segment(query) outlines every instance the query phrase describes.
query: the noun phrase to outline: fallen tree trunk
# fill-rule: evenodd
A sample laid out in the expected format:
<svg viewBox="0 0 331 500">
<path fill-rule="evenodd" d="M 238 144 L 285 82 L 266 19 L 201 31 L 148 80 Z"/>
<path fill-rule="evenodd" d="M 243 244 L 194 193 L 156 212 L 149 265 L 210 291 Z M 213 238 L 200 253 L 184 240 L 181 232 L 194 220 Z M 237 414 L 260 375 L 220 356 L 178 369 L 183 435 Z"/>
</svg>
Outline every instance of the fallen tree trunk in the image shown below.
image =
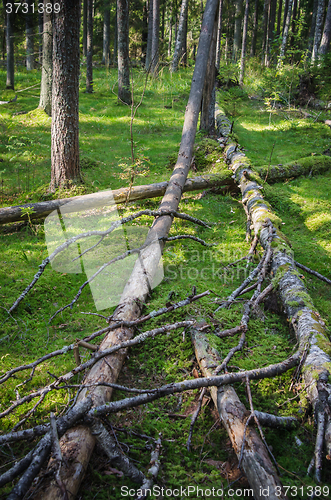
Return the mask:
<svg viewBox="0 0 331 500">
<path fill-rule="evenodd" d="M 269 457 L 267 449 L 255 430 L 250 426 L 246 426 L 245 424 L 250 415 L 243 404 L 238 397 L 233 387 L 229 385 L 223 385 L 218 388 L 214 386 L 209 389 L 215 406 L 217 409 L 221 420 L 230 438 L 234 450 L 242 468 L 254 493 L 254 499 L 259 500 L 265 498 L 264 489 L 269 486 L 269 492 L 268 496 L 269 500 L 278 500 L 287 498 L 282 489 L 282 484 L 272 463 Z M 199 366 L 204 377 L 211 377 L 213 374 L 210 367 L 221 364 L 221 360 L 217 351 L 210 347 L 205 335 L 196 328 L 191 328 L 191 336 Z M 243 446 L 243 454 L 241 451 Z"/>
<path fill-rule="evenodd" d="M 196 62 L 184 122 L 182 139 L 176 164 L 160 207 L 161 211 L 173 211 L 177 210 L 191 163 L 202 94 L 206 71 L 207 59 L 218 0 L 207 0 L 202 25 Z M 112 320 L 130 321 L 140 316 L 143 305 L 150 290 L 150 285 L 155 277 L 164 243 L 158 239 L 167 236 L 172 223 L 172 217 L 168 215 L 159 217 L 155 220 L 148 234 L 146 243 L 150 243 L 141 253 L 139 263 L 135 266 L 122 295 L 120 304 L 113 315 Z M 61 468 L 61 478 L 70 499 L 75 498 L 82 480 L 95 445 L 95 438 L 88 427 L 80 426 L 70 430 L 61 440 L 61 450 L 64 462 Z M 84 380 L 85 384 L 92 385 L 98 382 L 116 382 L 128 350 L 124 349 L 115 354 L 104 358 L 95 364 Z M 81 391 L 78 401 L 83 400 L 88 394 L 92 399 L 94 406 L 102 405 L 111 399 L 112 391 L 110 387 L 97 387 L 93 389 Z M 111 345 L 115 345 L 133 337 L 133 329 L 123 327 L 110 332 L 103 341 L 99 350 L 107 349 Z M 45 500 L 63 499 L 63 495 L 56 483 L 52 482 L 38 491 L 34 498 Z"/>
<path fill-rule="evenodd" d="M 97 205 L 111 205 L 115 202 L 116 204 L 125 203 L 130 190 L 130 196 L 128 201 L 133 201 L 151 198 L 160 197 L 164 195 L 169 184 L 168 180 L 163 182 L 137 186 L 130 188 L 128 187 L 80 196 L 76 197 L 38 202 L 15 206 L 0 208 L 0 224 L 36 219 L 45 217 L 54 211 L 72 202 L 79 202 L 83 209 L 93 208 Z M 187 179 L 184 185 L 183 192 L 198 191 L 215 187 L 226 190 L 235 188 L 237 189 L 231 177 L 231 173 L 225 171 L 220 174 L 209 174 L 193 178 Z"/>
<path fill-rule="evenodd" d="M 284 310 L 296 334 L 301 351 L 306 351 L 306 356 L 302 364 L 301 369 L 309 400 L 314 410 L 318 437 L 321 433 L 325 439 L 317 439 L 314 459 L 316 480 L 320 482 L 321 459 L 323 441 L 325 445 L 328 458 L 331 454 L 331 413 L 330 409 L 331 393 L 331 386 L 328 382 L 331 372 L 331 346 L 325 324 L 318 313 L 294 263 L 294 256 L 287 239 L 279 229 L 281 221 L 264 199 L 261 189 L 262 181 L 252 169 L 249 161 L 243 153 L 238 150 L 238 145 L 232 141 L 225 149 L 224 155 L 226 160 L 233 172 L 236 181 L 241 190 L 243 203 L 247 210 L 251 225 L 263 248 L 266 247 L 268 235 L 267 221 L 271 221 L 274 228 L 272 247 L 273 253 L 271 264 L 271 272 L 273 277 L 273 284 L 277 287 Z M 226 122 L 226 117 L 222 117 L 222 124 Z"/>
</svg>

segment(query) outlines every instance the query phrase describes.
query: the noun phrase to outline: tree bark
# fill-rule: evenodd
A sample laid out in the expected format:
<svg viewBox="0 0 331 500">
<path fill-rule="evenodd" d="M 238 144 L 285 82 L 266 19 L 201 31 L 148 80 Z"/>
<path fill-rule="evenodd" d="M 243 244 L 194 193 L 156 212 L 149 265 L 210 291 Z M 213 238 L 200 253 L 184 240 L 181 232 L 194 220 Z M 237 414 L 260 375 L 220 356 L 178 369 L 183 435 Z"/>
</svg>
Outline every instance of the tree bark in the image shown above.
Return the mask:
<svg viewBox="0 0 331 500">
<path fill-rule="evenodd" d="M 262 64 L 265 65 L 266 63 L 266 58 L 268 43 L 268 28 L 269 24 L 270 6 L 271 0 L 265 0 L 264 3 L 263 25 L 263 32 L 262 53 Z"/>
<path fill-rule="evenodd" d="M 285 52 L 288 35 L 291 18 L 291 16 L 293 0 L 289 0 L 288 2 L 288 6 L 286 20 L 284 29 L 283 34 L 282 42 L 281 46 L 279 59 L 278 63 L 278 67 L 281 67 L 283 60 L 285 56 Z"/>
<path fill-rule="evenodd" d="M 148 40 L 148 5 L 147 0 L 145 1 L 143 5 L 143 15 L 142 36 L 141 41 L 142 61 L 145 65 L 146 63 L 147 44 Z"/>
<path fill-rule="evenodd" d="M 312 14 L 310 30 L 309 35 L 308 54 L 308 58 L 312 59 L 311 58 L 313 48 L 315 32 L 317 10 L 318 0 L 314 0 L 313 5 L 313 10 Z"/>
<path fill-rule="evenodd" d="M 249 413 L 241 402 L 232 386 L 228 385 L 222 385 L 218 389 L 214 386 L 209 389 L 215 406 L 218 411 L 221 420 L 230 438 L 234 450 L 239 460 L 240 460 L 242 446 L 245 435 L 245 441 L 241 463 L 241 467 L 244 472 L 253 491 L 255 500 L 266 499 L 262 492 L 261 488 L 269 486 L 268 500 L 278 500 L 287 498 L 283 493 L 276 495 L 277 488 L 282 492 L 282 484 L 270 459 L 266 448 L 256 432 L 251 426 L 248 426 L 245 433 L 245 422 L 249 416 Z M 195 328 L 191 328 L 191 336 L 196 355 L 203 377 L 211 377 L 213 374 L 209 367 L 221 364 L 220 356 L 217 351 L 210 346 L 204 334 Z"/>
<path fill-rule="evenodd" d="M 28 0 L 27 4 L 28 8 L 28 11 L 26 15 L 26 69 L 29 71 L 34 69 L 34 21 L 33 10 L 34 0 Z"/>
<path fill-rule="evenodd" d="M 7 62 L 7 66 L 6 87 L 8 89 L 14 89 L 14 44 L 13 39 L 14 41 L 13 35 L 14 35 L 13 31 L 14 13 L 14 4 L 13 0 L 10 0 L 6 5 L 10 4 L 12 8 L 12 12 L 10 14 L 7 10 L 6 19 L 6 44 Z"/>
<path fill-rule="evenodd" d="M 329 0 L 328 5 L 327 12 L 325 20 L 324 28 L 322 37 L 318 53 L 319 57 L 324 55 L 328 52 L 330 44 L 331 32 L 331 0 Z"/>
<path fill-rule="evenodd" d="M 178 69 L 179 61 L 182 51 L 184 45 L 185 27 L 185 22 L 187 14 L 188 6 L 188 0 L 182 0 L 178 31 L 176 40 L 174 53 L 171 66 L 171 72 L 176 72 Z"/>
<path fill-rule="evenodd" d="M 243 9 L 243 0 L 236 0 L 235 3 L 235 9 L 234 26 L 233 47 L 232 58 L 233 62 L 237 62 L 239 52 L 241 47 L 241 29 Z"/>
<path fill-rule="evenodd" d="M 83 57 L 86 57 L 87 53 L 87 14 L 88 10 L 87 7 L 88 0 L 82 0 L 83 4 L 83 48 Z"/>
<path fill-rule="evenodd" d="M 248 21 L 249 7 L 249 0 L 246 0 L 245 7 L 244 22 L 243 26 L 242 47 L 241 58 L 240 67 L 239 86 L 243 86 L 244 75 L 245 67 L 245 59 L 246 53 L 247 35 Z"/>
<path fill-rule="evenodd" d="M 104 11 L 103 34 L 103 63 L 107 69 L 110 65 L 110 0 L 105 0 L 104 3 Z"/>
<path fill-rule="evenodd" d="M 117 0 L 117 17 L 118 39 L 118 98 L 126 104 L 131 104 L 130 79 L 129 49 L 129 0 Z"/>
<path fill-rule="evenodd" d="M 188 174 L 191 162 L 205 76 L 212 32 L 218 0 L 207 0 L 202 28 L 200 36 L 197 59 L 192 80 L 191 90 L 185 114 L 182 139 L 176 164 L 164 197 L 160 206 L 160 210 L 176 210 L 179 204 L 184 184 Z M 139 317 L 145 300 L 149 292 L 149 285 L 146 279 L 146 272 L 151 283 L 158 268 L 160 256 L 163 245 L 153 243 L 154 238 L 167 235 L 171 226 L 172 216 L 163 216 L 156 219 L 150 230 L 146 242 L 152 242 L 141 254 L 140 260 L 144 263 L 144 271 L 140 265 L 135 267 L 122 295 L 121 302 L 112 316 L 116 319 L 129 320 Z M 70 430 L 61 440 L 64 462 L 61 469 L 63 483 L 73 499 L 77 493 L 95 444 L 95 439 L 89 428 L 81 426 Z M 95 364 L 85 379 L 86 383 L 99 379 L 111 382 L 116 381 L 126 355 L 124 349 L 117 354 L 109 356 Z M 106 336 L 99 349 L 104 351 L 108 346 L 130 339 L 133 335 L 133 330 L 128 328 L 118 328 Z M 45 500 L 54 500 L 62 498 L 57 484 L 46 484 L 44 489 L 39 490 L 35 498 Z M 112 393 L 110 388 L 96 388 L 89 393 L 95 406 L 110 400 Z M 87 395 L 81 391 L 79 401 Z"/>
<path fill-rule="evenodd" d="M 86 64 L 86 93 L 93 93 L 93 0 L 87 0 L 87 41 Z"/>
<path fill-rule="evenodd" d="M 233 143 L 226 147 L 225 156 L 234 173 L 235 179 L 242 192 L 243 202 L 246 206 L 254 232 L 258 237 L 262 247 L 266 248 L 269 232 L 266 222 L 272 220 L 274 236 L 272 244 L 273 253 L 271 263 L 271 272 L 277 284 L 278 294 L 287 317 L 295 332 L 302 353 L 307 349 L 307 354 L 303 360 L 301 370 L 307 392 L 308 398 L 314 410 L 316 421 L 320 416 L 325 418 L 325 431 L 322 432 L 327 454 L 331 455 L 331 416 L 326 401 L 331 398 L 331 385 L 327 383 L 331 373 L 331 360 L 330 356 L 331 346 L 325 324 L 314 306 L 307 290 L 295 266 L 293 253 L 286 238 L 278 228 L 281 221 L 273 212 L 269 204 L 265 201 L 261 191 L 261 179 L 256 180 L 252 178 L 253 173 L 249 162 L 243 153 L 237 151 L 237 145 Z"/>
<path fill-rule="evenodd" d="M 2 208 L 0 208 L 0 224 L 36 219 L 45 217 L 55 210 L 78 199 L 82 204 L 86 208 L 95 206 L 95 203 L 108 205 L 112 196 L 115 203 L 119 204 L 131 201 L 160 197 L 164 195 L 168 185 L 168 181 L 163 182 L 147 185 L 135 186 L 130 189 L 129 187 L 122 188 L 108 192 L 107 191 L 98 193 L 63 199 L 53 200 L 36 203 L 31 203 L 24 205 Z M 229 172 L 218 175 L 214 175 L 210 174 L 199 177 L 187 179 L 183 188 L 183 192 L 199 191 L 212 188 L 217 188 L 225 192 L 236 187 Z M 21 213 L 25 208 L 29 208 L 32 213 L 28 216 Z M 129 190 L 130 195 L 128 200 Z"/>
<path fill-rule="evenodd" d="M 153 0 L 149 0 L 148 22 L 148 30 L 147 45 L 146 56 L 145 69 L 146 71 L 150 71 L 151 67 L 152 46 L 153 30 Z"/>
<path fill-rule="evenodd" d="M 39 38 L 38 36 L 39 44 L 39 51 L 38 58 L 39 64 L 43 65 L 42 64 L 42 60 L 43 44 L 43 14 L 44 13 L 40 12 L 38 14 L 38 30 Z"/>
<path fill-rule="evenodd" d="M 316 17 L 316 21 L 313 46 L 311 61 L 314 63 L 318 57 L 318 53 L 320 45 L 322 35 L 323 21 L 325 4 L 325 0 L 318 0 Z"/>
<path fill-rule="evenodd" d="M 220 0 L 219 4 L 218 19 L 217 37 L 216 52 L 216 68 L 218 72 L 220 68 L 221 52 L 222 31 L 222 24 L 223 4 L 223 0 Z"/>
<path fill-rule="evenodd" d="M 80 66 L 79 41 L 80 13 L 80 0 L 59 0 L 60 10 L 58 14 L 54 13 L 53 32 L 53 77 L 52 100 L 52 125 L 51 134 L 52 138 L 51 157 L 51 189 L 53 190 L 60 186 L 64 186 L 81 181 L 79 162 L 79 120 L 78 115 L 79 93 L 79 70 Z"/>
<path fill-rule="evenodd" d="M 281 18 L 282 12 L 283 0 L 279 0 L 277 16 L 277 23 L 276 36 L 277 38 L 280 34 Z"/>
<path fill-rule="evenodd" d="M 173 22 L 173 0 L 172 0 L 170 9 L 169 20 L 169 29 L 168 48 L 168 55 L 169 59 L 171 57 L 172 43 Z"/>
<path fill-rule="evenodd" d="M 159 38 L 160 16 L 160 0 L 150 0 L 153 4 L 153 13 L 152 34 L 151 57 L 151 73 L 156 77 L 158 72 L 159 58 Z"/>
<path fill-rule="evenodd" d="M 258 24 L 258 16 L 259 4 L 259 0 L 255 0 L 254 14 L 253 21 L 252 37 L 251 44 L 250 56 L 254 58 L 256 51 L 256 43 Z"/>
<path fill-rule="evenodd" d="M 42 38 L 43 48 L 42 67 L 41 84 L 39 108 L 43 109 L 51 117 L 52 105 L 52 87 L 53 55 L 52 57 L 53 49 L 53 37 L 52 18 L 52 14 L 46 12 L 46 4 L 49 3 L 48 0 L 44 0 L 44 11 L 43 34 Z"/>
</svg>

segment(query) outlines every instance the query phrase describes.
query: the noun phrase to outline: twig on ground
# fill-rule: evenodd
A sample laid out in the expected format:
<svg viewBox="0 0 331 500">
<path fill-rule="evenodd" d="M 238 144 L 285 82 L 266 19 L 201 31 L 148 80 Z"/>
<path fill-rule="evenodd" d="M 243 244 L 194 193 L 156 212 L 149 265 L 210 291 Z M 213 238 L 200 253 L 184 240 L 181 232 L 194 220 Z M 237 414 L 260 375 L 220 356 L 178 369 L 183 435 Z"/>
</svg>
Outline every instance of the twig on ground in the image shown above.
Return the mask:
<svg viewBox="0 0 331 500">
<path fill-rule="evenodd" d="M 294 261 L 294 262 L 296 266 L 314 276 L 315 276 L 321 280 L 331 285 L 331 280 L 322 275 L 316 271 L 313 270 L 307 267 L 296 261 Z"/>
<path fill-rule="evenodd" d="M 206 392 L 206 388 L 202 388 L 198 401 L 197 407 L 193 415 L 192 415 L 189 433 L 186 446 L 188 451 L 190 451 L 191 440 L 192 438 L 194 426 L 200 412 L 205 394 Z"/>
<path fill-rule="evenodd" d="M 148 494 L 146 490 L 150 490 L 152 488 L 153 484 L 159 473 L 160 463 L 159 459 L 162 445 L 161 446 L 161 442 L 162 434 L 160 433 L 157 441 L 156 442 L 156 448 L 152 451 L 150 464 L 151 466 L 148 471 L 146 479 L 143 484 L 141 488 L 143 494 L 138 496 L 136 500 L 143 500 Z"/>
</svg>

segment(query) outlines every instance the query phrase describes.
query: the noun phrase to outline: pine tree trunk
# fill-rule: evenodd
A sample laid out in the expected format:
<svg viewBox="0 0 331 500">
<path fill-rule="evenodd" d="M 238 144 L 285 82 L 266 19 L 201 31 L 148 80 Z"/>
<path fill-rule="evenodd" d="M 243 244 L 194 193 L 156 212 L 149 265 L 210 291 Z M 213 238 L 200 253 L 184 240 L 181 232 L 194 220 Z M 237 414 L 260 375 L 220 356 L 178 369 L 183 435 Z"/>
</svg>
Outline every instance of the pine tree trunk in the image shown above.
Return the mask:
<svg viewBox="0 0 331 500">
<path fill-rule="evenodd" d="M 28 0 L 28 12 L 26 15 L 26 69 L 29 71 L 34 69 L 34 26 L 33 11 L 32 11 L 34 0 Z"/>
<path fill-rule="evenodd" d="M 313 10 L 312 14 L 311 25 L 309 35 L 308 54 L 308 58 L 312 59 L 311 58 L 312 53 L 313 49 L 314 39 L 315 34 L 316 20 L 317 10 L 318 0 L 314 0 L 313 5 Z"/>
<path fill-rule="evenodd" d="M 247 40 L 248 18 L 249 10 L 249 0 L 246 0 L 245 9 L 244 20 L 243 29 L 242 44 L 241 61 L 240 66 L 240 70 L 239 85 L 242 86 L 244 77 L 245 65 L 246 48 Z"/>
<path fill-rule="evenodd" d="M 86 93 L 93 93 L 93 0 L 87 0 L 87 41 L 86 64 Z"/>
<path fill-rule="evenodd" d="M 39 49 L 38 60 L 40 65 L 42 64 L 42 60 L 43 44 L 43 20 L 43 14 L 42 12 L 38 12 L 38 30 L 39 38 L 38 36 L 39 44 Z"/>
<path fill-rule="evenodd" d="M 79 119 L 78 115 L 79 95 L 79 80 L 80 58 L 79 42 L 80 26 L 80 0 L 58 0 L 60 7 L 58 14 L 54 13 L 53 30 L 53 77 L 52 100 L 52 126 L 51 135 L 52 139 L 51 152 L 51 189 L 53 190 L 60 186 L 65 186 L 81 181 L 79 162 Z"/>
<path fill-rule="evenodd" d="M 172 41 L 172 33 L 173 29 L 172 20 L 173 6 L 173 2 L 172 0 L 171 7 L 169 18 L 169 29 L 168 46 L 168 55 L 169 59 L 171 57 Z"/>
<path fill-rule="evenodd" d="M 152 48 L 153 28 L 153 0 L 149 0 L 148 27 L 148 34 L 147 45 L 146 58 L 145 67 L 146 71 L 150 71 L 151 65 Z"/>
<path fill-rule="evenodd" d="M 143 19 L 142 34 L 141 43 L 142 61 L 145 65 L 146 63 L 147 44 L 148 38 L 148 5 L 147 0 L 146 1 L 143 6 Z"/>
<path fill-rule="evenodd" d="M 48 0 L 44 0 L 44 14 L 43 35 L 42 39 L 43 45 L 42 70 L 39 108 L 43 109 L 51 117 L 52 105 L 52 82 L 53 60 L 53 39 L 52 18 L 52 14 L 46 12 L 46 4 L 49 3 Z"/>
<path fill-rule="evenodd" d="M 87 4 L 88 0 L 82 0 L 83 2 L 83 56 L 86 57 L 87 53 Z"/>
<path fill-rule="evenodd" d="M 329 0 L 328 5 L 326 17 L 324 27 L 322 38 L 318 53 L 319 57 L 324 55 L 328 52 L 330 43 L 331 33 L 331 0 Z"/>
<path fill-rule="evenodd" d="M 152 38 L 151 62 L 151 73 L 155 76 L 157 75 L 159 62 L 159 39 L 160 17 L 160 0 L 150 0 L 153 4 L 153 15 Z"/>
<path fill-rule="evenodd" d="M 314 63 L 317 59 L 322 35 L 323 21 L 325 4 L 325 0 L 318 0 L 316 18 L 316 23 L 314 37 L 313 49 L 312 54 L 311 61 Z"/>
<path fill-rule="evenodd" d="M 283 23 L 282 32 L 284 32 L 286 23 L 287 16 L 289 4 L 289 0 L 285 0 L 284 8 Z"/>
<path fill-rule="evenodd" d="M 174 53 L 171 66 L 171 72 L 174 72 L 178 70 L 178 67 L 181 53 L 184 45 L 185 31 L 185 22 L 187 14 L 188 4 L 188 0 L 182 0 L 178 31 L 177 36 Z"/>
<path fill-rule="evenodd" d="M 266 62 L 266 56 L 268 48 L 268 28 L 269 24 L 270 4 L 271 0 L 265 0 L 264 3 L 263 24 L 263 34 L 262 53 L 262 57 L 261 61 L 264 66 Z"/>
<path fill-rule="evenodd" d="M 271 49 L 275 34 L 276 10 L 277 10 L 277 0 L 271 0 L 270 8 L 270 12 L 268 30 L 267 48 L 266 53 L 266 66 L 269 67 L 271 60 Z"/>
<path fill-rule="evenodd" d="M 234 26 L 233 47 L 232 58 L 233 62 L 237 62 L 239 52 L 241 47 L 241 29 L 243 9 L 243 0 L 236 0 L 235 3 L 235 11 Z"/>
<path fill-rule="evenodd" d="M 280 34 L 281 19 L 283 3 L 283 0 L 279 0 L 277 16 L 277 23 L 276 36 L 277 38 Z"/>
<path fill-rule="evenodd" d="M 6 43 L 7 63 L 6 89 L 14 89 L 14 44 L 13 31 L 14 13 L 8 13 L 7 11 L 6 18 Z M 14 2 L 11 0 L 7 4 L 11 4 L 14 11 Z"/>
<path fill-rule="evenodd" d="M 109 68 L 110 64 L 110 0 L 105 0 L 104 3 L 104 11 L 103 34 L 103 57 L 102 61 L 106 68 Z"/>
<path fill-rule="evenodd" d="M 288 5 L 287 15 L 283 34 L 282 43 L 280 51 L 279 61 L 278 63 L 278 67 L 281 67 L 283 60 L 285 56 L 285 52 L 288 35 L 291 18 L 291 16 L 293 0 L 289 0 Z"/>
<path fill-rule="evenodd" d="M 113 60 L 113 64 L 115 68 L 117 66 L 118 58 L 118 31 L 117 12 L 117 0 L 115 0 L 116 10 L 115 16 L 114 31 L 114 43 Z"/>
<path fill-rule="evenodd" d="M 255 0 L 254 12 L 253 21 L 252 37 L 251 44 L 250 56 L 254 58 L 256 51 L 256 43 L 258 24 L 258 14 L 259 4 L 259 0 Z"/>
<path fill-rule="evenodd" d="M 129 104 L 131 103 L 130 82 L 129 47 L 129 0 L 117 0 L 117 16 L 118 38 L 118 98 L 125 103 Z"/>
<path fill-rule="evenodd" d="M 188 18 L 188 12 L 186 12 L 184 27 L 184 37 L 182 51 L 182 59 L 184 67 L 188 66 L 187 65 L 187 36 Z"/>
<path fill-rule="evenodd" d="M 222 24 L 223 4 L 223 0 L 220 0 L 219 6 L 218 23 L 217 37 L 216 52 L 216 68 L 218 72 L 220 67 L 221 54 L 221 50 L 222 30 Z"/>
</svg>

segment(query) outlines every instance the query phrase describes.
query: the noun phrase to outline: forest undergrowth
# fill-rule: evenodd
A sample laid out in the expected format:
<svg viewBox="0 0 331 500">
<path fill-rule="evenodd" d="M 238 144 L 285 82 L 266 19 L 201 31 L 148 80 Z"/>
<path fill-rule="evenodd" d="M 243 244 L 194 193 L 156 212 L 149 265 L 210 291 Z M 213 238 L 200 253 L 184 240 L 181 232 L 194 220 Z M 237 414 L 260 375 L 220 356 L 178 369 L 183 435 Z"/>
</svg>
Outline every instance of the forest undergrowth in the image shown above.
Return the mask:
<svg viewBox="0 0 331 500">
<path fill-rule="evenodd" d="M 82 313 L 93 312 L 109 317 L 113 309 L 97 311 L 90 290 L 85 288 L 78 302 L 49 321 L 56 310 L 70 302 L 85 279 L 85 274 L 60 273 L 48 268 L 33 290 L 12 314 L 8 316 L 8 309 L 35 274 L 40 263 L 47 255 L 43 221 L 1 228 L 0 251 L 0 345 L 1 373 L 17 365 L 30 362 L 50 351 L 66 346 L 107 324 L 103 318 Z M 180 308 L 161 319 L 152 319 L 145 330 L 190 318 L 204 319 L 224 330 L 240 323 L 243 301 L 239 300 L 230 308 L 216 312 L 215 299 L 229 295 L 251 269 L 244 260 L 231 267 L 226 266 L 246 255 L 250 245 L 245 241 L 246 219 L 239 196 L 231 192 L 225 195 L 210 193 L 183 194 L 179 210 L 209 223 L 209 229 L 177 219 L 172 225 L 171 236 L 186 233 L 203 239 L 212 246 L 204 247 L 193 241 L 185 240 L 168 243 L 163 256 L 164 278 L 150 297 L 143 312 L 158 310 L 168 302 L 177 302 L 190 295 L 194 285 L 198 293 L 211 289 L 210 295 L 184 308 Z M 162 432 L 161 468 L 156 484 L 169 489 L 198 484 L 204 491 L 212 488 L 237 490 L 250 487 L 242 477 L 228 437 L 219 424 L 210 396 L 204 398 L 202 411 L 195 426 L 190 452 L 186 447 L 191 418 L 200 394 L 188 391 L 182 395 L 174 395 L 112 416 L 107 423 L 114 431 L 122 449 L 141 470 L 148 468 L 152 442 Z M 313 158 L 330 148 L 331 129 L 320 120 L 328 118 L 330 110 L 305 118 L 296 106 L 271 99 L 256 85 L 244 91 L 236 87 L 218 92 L 219 100 L 234 125 L 233 130 L 253 166 L 281 164 L 309 156 Z M 84 184 L 67 194 L 71 195 L 127 186 L 130 163 L 129 109 L 118 103 L 112 89 L 116 82 L 116 71 L 95 70 L 95 93 L 80 93 L 80 147 Z M 50 173 L 50 120 L 36 108 L 38 101 L 36 88 L 20 93 L 17 102 L 2 107 L 0 118 L 0 206 L 46 199 Z M 330 172 L 315 177 L 290 179 L 271 187 L 265 182 L 265 196 L 281 219 L 284 232 L 291 242 L 296 260 L 330 277 L 331 251 L 330 237 L 331 223 Z M 134 122 L 134 141 L 141 168 L 133 183 L 144 184 L 169 179 L 170 165 L 178 148 L 189 87 L 189 70 L 170 76 L 165 69 L 156 81 L 148 83 L 143 103 Z M 290 390 L 292 373 L 291 370 L 280 377 L 251 382 L 254 408 L 283 416 L 296 416 L 301 426 L 291 431 L 265 429 L 266 439 L 278 463 L 283 484 L 291 486 L 292 498 L 307 498 L 307 487 L 316 483 L 306 472 L 314 451 L 315 435 L 314 419 L 304 399 L 304 387 L 298 383 Z M 130 351 L 119 379 L 120 384 L 145 389 L 197 376 L 199 372 L 188 331 L 181 330 L 150 339 Z M 282 315 L 277 303 L 267 301 L 264 309 L 250 321 L 244 349 L 231 360 L 236 369 L 251 369 L 282 361 L 295 351 L 296 342 L 290 325 Z M 138 488 L 109 464 L 99 449 L 90 463 L 80 496 L 84 499 L 122 498 L 121 487 Z M 222 171 L 225 167 L 218 145 L 199 131 L 196 142 L 195 163 L 191 175 Z M 75 365 L 70 351 L 66 356 L 47 361 L 37 369 L 34 379 L 19 390 L 20 394 L 37 388 L 52 380 L 52 374 L 64 373 Z M 49 393 L 25 425 L 48 421 L 50 411 L 61 413 L 74 398 L 74 389 Z M 305 274 L 307 288 L 325 322 L 330 323 L 331 286 Z M 32 443 L 0 447 L 0 473 L 32 447 Z M 0 387 L 1 412 L 15 399 L 15 389 L 25 378 L 20 374 Z M 223 356 L 238 342 L 235 337 L 219 339 L 211 331 L 207 334 L 211 344 Z M 142 209 L 158 209 L 158 199 L 118 206 L 121 217 Z M 0 421 L 1 432 L 10 430 L 35 403 L 31 402 Z M 17 80 L 22 89 L 39 82 L 40 74 L 22 72 Z M 324 460 L 323 485 L 331 484 L 330 461 Z M 236 389 L 242 401 L 249 406 L 244 384 L 237 384 Z M 143 87 L 143 78 L 137 70 L 135 88 L 138 95 Z M 152 220 L 145 215 L 136 225 L 147 227 Z M 82 348 L 81 359 L 89 359 L 89 353 Z M 117 391 L 114 399 L 122 398 L 125 394 Z M 142 439 L 132 431 L 152 437 Z M 5 498 L 9 487 L 1 492 L 0 498 Z M 243 498 L 238 493 L 231 498 Z"/>
</svg>

